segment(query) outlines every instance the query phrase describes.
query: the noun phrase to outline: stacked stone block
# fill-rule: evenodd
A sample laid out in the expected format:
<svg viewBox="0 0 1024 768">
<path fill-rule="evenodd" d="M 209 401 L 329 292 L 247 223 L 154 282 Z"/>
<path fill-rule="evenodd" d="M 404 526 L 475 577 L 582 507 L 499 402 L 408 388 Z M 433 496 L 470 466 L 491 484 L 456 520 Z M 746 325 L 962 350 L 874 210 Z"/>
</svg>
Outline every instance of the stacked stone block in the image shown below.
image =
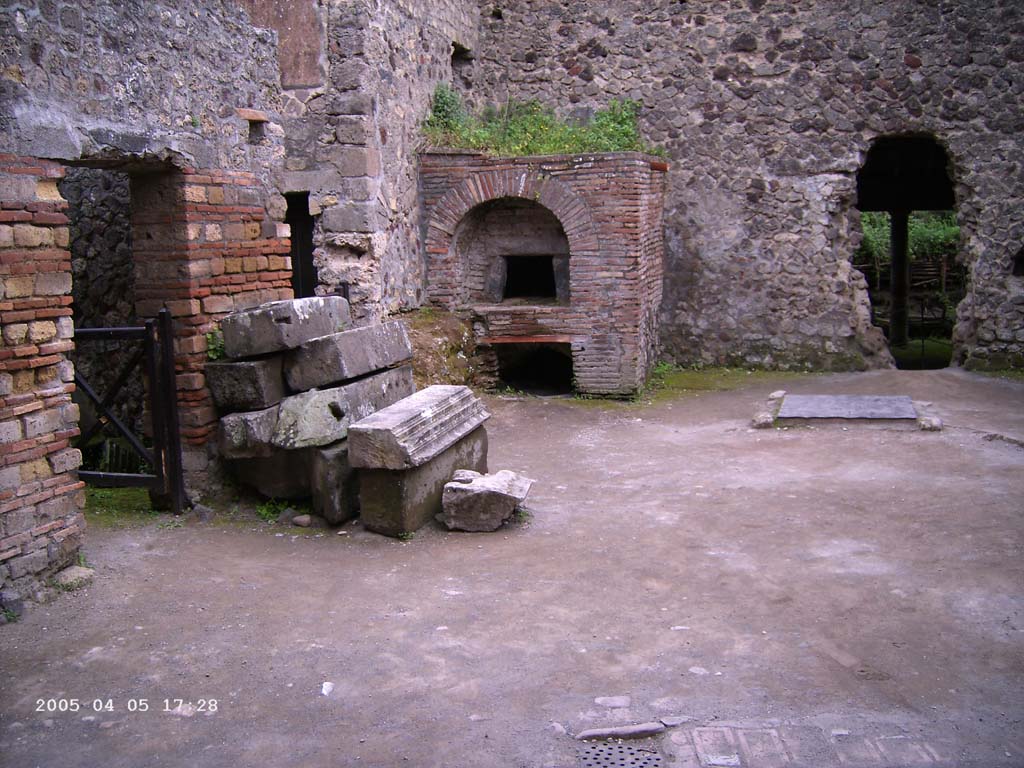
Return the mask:
<svg viewBox="0 0 1024 768">
<path fill-rule="evenodd" d="M 69 443 L 77 434 L 78 410 L 72 402 L 73 369 L 66 355 L 73 349 L 71 311 L 71 262 L 65 204 L 56 187 L 64 169 L 55 163 L 0 153 L 0 333 L 3 339 L 0 348 L 0 585 L 31 597 L 50 575 L 73 561 L 84 527 L 82 486 L 75 473 L 82 456 Z"/>
<path fill-rule="evenodd" d="M 221 324 L 228 361 L 209 363 L 205 370 L 217 407 L 225 414 L 221 420 L 220 450 L 240 481 L 273 498 L 312 498 L 315 512 L 336 525 L 354 516 L 358 508 L 355 477 L 348 461 L 347 434 L 351 424 L 413 393 L 414 388 L 409 360 L 413 354 L 405 327 L 398 321 L 353 328 L 348 303 L 340 297 L 316 297 L 275 302 L 225 317 Z"/>
<path fill-rule="evenodd" d="M 639 153 L 615 153 L 577 156 L 490 158 L 478 153 L 432 152 L 421 155 L 421 189 L 424 218 L 427 222 L 426 250 L 428 259 L 427 296 L 432 303 L 471 315 L 480 345 L 515 343 L 570 343 L 577 390 L 593 394 L 628 395 L 642 387 L 658 347 L 655 320 L 660 303 L 663 276 L 662 211 L 667 165 L 659 159 Z M 557 217 L 569 243 L 569 284 L 568 303 L 528 305 L 494 302 L 472 290 L 475 248 L 465 235 L 479 205 L 511 197 L 540 203 Z"/>
</svg>

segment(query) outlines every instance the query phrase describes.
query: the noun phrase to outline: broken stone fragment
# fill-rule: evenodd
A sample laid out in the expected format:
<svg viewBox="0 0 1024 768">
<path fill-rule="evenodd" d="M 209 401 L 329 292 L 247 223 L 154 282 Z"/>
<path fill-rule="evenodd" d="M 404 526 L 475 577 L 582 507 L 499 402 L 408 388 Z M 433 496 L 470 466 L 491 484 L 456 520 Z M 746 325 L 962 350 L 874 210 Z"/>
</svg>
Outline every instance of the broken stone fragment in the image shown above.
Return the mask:
<svg viewBox="0 0 1024 768">
<path fill-rule="evenodd" d="M 298 392 L 334 384 L 359 377 L 377 370 L 389 368 L 412 358 L 412 350 L 405 326 L 400 320 L 345 331 L 310 340 L 288 354 L 285 365 L 285 373 L 289 387 Z"/>
<path fill-rule="evenodd" d="M 442 497 L 442 513 L 436 518 L 450 530 L 478 532 L 497 530 L 514 512 L 525 499 L 534 481 L 530 479 L 507 470 L 485 475 L 469 470 L 459 470 L 454 473 L 452 481 L 445 485 Z"/>
<path fill-rule="evenodd" d="M 404 365 L 340 387 L 306 392 L 286 398 L 280 403 L 277 422 L 271 441 L 275 446 L 290 449 L 328 445 L 345 439 L 351 424 L 412 394 L 415 387 L 410 366 Z"/>
<path fill-rule="evenodd" d="M 773 413 L 769 411 L 761 411 L 754 416 L 751 422 L 751 426 L 756 429 L 762 429 L 771 428 L 775 422 L 775 417 Z"/>
<path fill-rule="evenodd" d="M 73 565 L 64 569 L 54 576 L 53 581 L 56 586 L 65 589 L 76 589 L 89 583 L 93 580 L 94 570 L 89 568 L 77 565 Z"/>
<path fill-rule="evenodd" d="M 278 405 L 263 410 L 230 414 L 221 418 L 220 423 L 219 444 L 221 456 L 228 459 L 267 457 L 273 452 L 271 441 L 278 419 Z"/>
<path fill-rule="evenodd" d="M 225 354 L 230 358 L 250 357 L 294 348 L 314 338 L 338 332 L 350 326 L 351 320 L 348 302 L 342 297 L 331 296 L 327 297 L 311 297 L 273 302 L 251 309 L 229 315 L 222 320 L 220 326 L 223 335 Z"/>
<path fill-rule="evenodd" d="M 924 431 L 941 431 L 943 427 L 943 423 L 940 417 L 928 415 L 923 415 L 918 418 L 917 422 L 920 429 Z"/>
<path fill-rule="evenodd" d="M 281 357 L 274 357 L 248 361 L 219 361 L 207 363 L 205 371 L 206 379 L 216 406 L 222 411 L 248 411 L 267 408 L 276 404 L 285 396 Z"/>
<path fill-rule="evenodd" d="M 435 385 L 426 388 L 352 425 L 349 435 L 349 459 L 354 467 L 398 470 L 421 466 L 482 425 L 490 416 L 479 399 L 466 386 Z"/>
</svg>

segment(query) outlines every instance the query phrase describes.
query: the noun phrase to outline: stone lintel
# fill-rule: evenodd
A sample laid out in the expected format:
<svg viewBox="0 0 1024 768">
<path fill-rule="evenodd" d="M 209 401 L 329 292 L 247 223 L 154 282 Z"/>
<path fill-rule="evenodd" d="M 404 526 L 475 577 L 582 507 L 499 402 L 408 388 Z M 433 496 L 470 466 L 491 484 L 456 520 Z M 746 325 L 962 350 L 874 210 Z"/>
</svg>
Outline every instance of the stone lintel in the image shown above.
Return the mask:
<svg viewBox="0 0 1024 768">
<path fill-rule="evenodd" d="M 362 421 L 353 424 L 349 432 L 350 461 L 354 467 L 400 470 L 423 465 L 481 425 L 490 417 L 483 404 L 467 386 L 435 385 L 426 388 Z"/>
<path fill-rule="evenodd" d="M 404 323 L 396 321 L 366 326 L 314 339 L 287 354 L 284 373 L 292 391 L 302 391 L 327 386 L 359 377 L 377 370 L 386 369 L 411 359 L 412 349 Z"/>
<path fill-rule="evenodd" d="M 314 338 L 334 333 L 349 327 L 351 320 L 348 302 L 343 297 L 329 296 L 278 301 L 226 316 L 220 324 L 224 339 L 225 352 L 229 358 L 237 358 L 261 355 L 297 347 Z"/>
</svg>

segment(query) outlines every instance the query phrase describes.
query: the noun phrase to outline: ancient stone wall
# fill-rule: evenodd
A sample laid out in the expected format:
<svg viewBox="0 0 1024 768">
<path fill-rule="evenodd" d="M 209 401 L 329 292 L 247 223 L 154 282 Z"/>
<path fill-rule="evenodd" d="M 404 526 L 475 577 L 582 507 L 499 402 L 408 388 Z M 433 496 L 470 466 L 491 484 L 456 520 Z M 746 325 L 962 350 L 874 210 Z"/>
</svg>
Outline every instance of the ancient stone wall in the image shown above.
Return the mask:
<svg viewBox="0 0 1024 768">
<path fill-rule="evenodd" d="M 326 43 L 326 72 L 322 87 L 290 89 L 286 94 L 286 169 L 277 176 L 281 192 L 310 192 L 310 211 L 315 217 L 314 243 L 320 295 L 338 293 L 349 297 L 355 318 L 367 322 L 393 310 L 418 306 L 421 300 L 423 275 L 416 189 L 416 154 L 420 125 L 429 107 L 429 100 L 436 83 L 452 79 L 453 42 L 470 49 L 476 46 L 477 14 L 473 6 L 451 0 L 361 0 L 357 2 L 323 1 L 318 6 Z"/>
<path fill-rule="evenodd" d="M 648 141 L 666 148 L 673 160 L 666 214 L 667 275 L 660 324 L 665 353 L 678 361 L 839 368 L 886 364 L 890 358 L 877 329 L 871 329 L 865 284 L 849 263 L 860 238 L 855 177 L 873 140 L 886 134 L 933 134 L 949 151 L 963 240 L 961 257 L 970 267 L 970 290 L 958 313 L 958 355 L 974 366 L 1024 362 L 1024 283 L 1012 274 L 1012 260 L 1024 241 L 1024 175 L 1021 171 L 1024 81 L 1024 21 L 1014 0 L 957 3 L 742 0 L 568 2 L 526 1 L 506 4 L 481 3 L 482 35 L 473 94 L 477 104 L 535 97 L 565 113 L 580 115 L 618 97 L 642 101 L 641 131 Z"/>
<path fill-rule="evenodd" d="M 4 344 L 0 354 L 0 580 L 28 592 L 73 558 L 82 524 L 80 486 L 73 473 L 81 457 L 68 443 L 78 432 L 78 408 L 72 404 L 72 270 L 65 202 L 56 184 L 68 163 L 122 171 L 129 176 L 135 317 L 150 317 L 166 305 L 175 317 L 177 382 L 189 486 L 205 486 L 209 443 L 216 417 L 205 382 L 206 335 L 217 319 L 232 309 L 290 296 L 287 227 L 279 222 L 286 206 L 268 182 L 283 153 L 282 133 L 276 118 L 281 105 L 274 35 L 253 27 L 237 6 L 220 0 L 161 3 L 60 2 L 27 0 L 0 7 L 0 258 L 4 279 L 0 315 Z"/>
</svg>

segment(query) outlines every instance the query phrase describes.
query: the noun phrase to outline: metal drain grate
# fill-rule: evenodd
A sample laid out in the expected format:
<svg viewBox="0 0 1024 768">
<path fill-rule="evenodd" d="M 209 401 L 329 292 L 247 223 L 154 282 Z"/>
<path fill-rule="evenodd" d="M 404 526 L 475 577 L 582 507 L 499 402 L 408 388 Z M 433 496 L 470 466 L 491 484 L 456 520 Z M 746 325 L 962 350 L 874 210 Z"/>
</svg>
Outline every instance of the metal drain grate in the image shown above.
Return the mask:
<svg viewBox="0 0 1024 768">
<path fill-rule="evenodd" d="M 580 747 L 579 764 L 582 768 L 652 768 L 664 766 L 661 755 L 653 747 L 626 743 L 614 742 L 594 742 Z"/>
</svg>

